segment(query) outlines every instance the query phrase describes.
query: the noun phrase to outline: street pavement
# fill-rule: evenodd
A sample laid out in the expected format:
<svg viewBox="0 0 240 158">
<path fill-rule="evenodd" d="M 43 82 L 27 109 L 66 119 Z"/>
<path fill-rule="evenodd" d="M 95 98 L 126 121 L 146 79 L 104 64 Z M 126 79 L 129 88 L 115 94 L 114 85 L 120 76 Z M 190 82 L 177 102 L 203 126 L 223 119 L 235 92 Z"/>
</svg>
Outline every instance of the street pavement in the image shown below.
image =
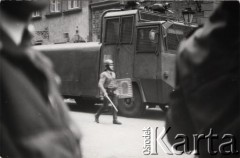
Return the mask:
<svg viewBox="0 0 240 158">
<path fill-rule="evenodd" d="M 83 154 L 83 158 L 193 158 L 193 155 L 169 155 L 165 153 L 161 147 L 157 144 L 157 155 L 143 155 L 143 148 L 144 144 L 143 129 L 146 127 L 151 127 L 154 129 L 158 126 L 158 135 L 163 129 L 165 122 L 165 114 L 161 110 L 156 108 L 152 110 L 147 110 L 142 118 L 128 118 L 119 116 L 118 120 L 122 122 L 122 125 L 118 125 L 112 124 L 112 115 L 106 114 L 100 116 L 100 123 L 98 124 L 94 122 L 94 114 L 97 110 L 99 106 L 95 106 L 87 109 L 82 110 L 78 109 L 76 103 L 67 101 L 68 104 L 71 110 L 71 115 L 73 119 L 77 124 L 81 130 L 83 136 L 81 141 Z M 165 143 L 166 141 L 165 137 L 164 139 Z"/>
</svg>

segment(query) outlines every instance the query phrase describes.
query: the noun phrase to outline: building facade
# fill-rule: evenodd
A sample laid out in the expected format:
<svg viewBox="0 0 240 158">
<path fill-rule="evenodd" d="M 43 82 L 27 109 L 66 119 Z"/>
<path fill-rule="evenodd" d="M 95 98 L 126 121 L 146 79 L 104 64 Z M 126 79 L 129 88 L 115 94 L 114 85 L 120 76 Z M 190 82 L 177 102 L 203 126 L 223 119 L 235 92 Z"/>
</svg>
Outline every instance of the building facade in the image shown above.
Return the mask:
<svg viewBox="0 0 240 158">
<path fill-rule="evenodd" d="M 125 5 L 127 1 L 119 0 L 114 1 L 110 0 L 49 0 L 49 4 L 47 8 L 43 11 L 41 13 L 37 12 L 33 14 L 32 22 L 35 27 L 35 32 L 33 42 L 35 44 L 52 44 L 72 42 L 76 42 L 93 41 L 97 42 L 100 41 L 101 23 L 101 18 L 102 14 L 105 10 L 112 9 L 120 9 L 124 3 Z M 160 3 L 166 3 L 166 2 L 171 4 L 169 10 L 173 11 L 173 13 L 165 13 L 176 18 L 177 20 L 182 21 L 182 11 L 186 8 L 191 8 L 195 12 L 193 20 L 193 23 L 199 24 L 203 24 L 210 15 L 214 9 L 219 3 L 215 1 L 162 1 Z M 156 0 L 146 0 L 140 5 L 146 6 L 150 6 L 161 1 Z"/>
<path fill-rule="evenodd" d="M 35 32 L 33 42 L 35 44 L 56 44 L 60 43 L 73 42 L 76 40 L 77 34 L 84 40 L 81 41 L 89 41 L 89 1 L 83 0 L 49 0 L 49 5 L 41 12 L 35 12 L 32 18 L 32 22 L 35 28 Z"/>
</svg>

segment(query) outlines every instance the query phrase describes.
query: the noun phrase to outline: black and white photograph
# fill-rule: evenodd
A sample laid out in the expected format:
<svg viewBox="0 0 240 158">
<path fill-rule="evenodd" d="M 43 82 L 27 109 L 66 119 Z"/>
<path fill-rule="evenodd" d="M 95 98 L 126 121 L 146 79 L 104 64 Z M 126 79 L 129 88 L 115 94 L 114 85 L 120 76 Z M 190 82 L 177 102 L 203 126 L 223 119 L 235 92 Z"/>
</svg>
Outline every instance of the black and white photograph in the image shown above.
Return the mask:
<svg viewBox="0 0 240 158">
<path fill-rule="evenodd" d="M 0 0 L 0 154 L 0 158 L 240 158 L 240 17 L 240 0 L 234 0 L 86 0 Z"/>
</svg>

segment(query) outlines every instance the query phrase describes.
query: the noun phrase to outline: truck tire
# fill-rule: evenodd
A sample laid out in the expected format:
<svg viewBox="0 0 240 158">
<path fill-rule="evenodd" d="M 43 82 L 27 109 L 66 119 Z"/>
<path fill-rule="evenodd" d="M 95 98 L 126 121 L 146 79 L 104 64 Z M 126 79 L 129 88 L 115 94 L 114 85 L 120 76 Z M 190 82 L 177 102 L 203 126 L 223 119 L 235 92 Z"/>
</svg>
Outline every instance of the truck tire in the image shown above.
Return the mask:
<svg viewBox="0 0 240 158">
<path fill-rule="evenodd" d="M 118 108 L 121 115 L 128 117 L 138 117 L 142 115 L 145 110 L 145 106 L 143 104 L 142 100 L 141 95 L 137 86 L 135 85 L 133 85 L 133 98 L 119 99 L 119 106 Z"/>
<path fill-rule="evenodd" d="M 75 98 L 75 101 L 79 107 L 79 108 L 83 108 L 83 109 L 93 106 L 95 102 L 89 99 L 83 98 Z"/>
</svg>

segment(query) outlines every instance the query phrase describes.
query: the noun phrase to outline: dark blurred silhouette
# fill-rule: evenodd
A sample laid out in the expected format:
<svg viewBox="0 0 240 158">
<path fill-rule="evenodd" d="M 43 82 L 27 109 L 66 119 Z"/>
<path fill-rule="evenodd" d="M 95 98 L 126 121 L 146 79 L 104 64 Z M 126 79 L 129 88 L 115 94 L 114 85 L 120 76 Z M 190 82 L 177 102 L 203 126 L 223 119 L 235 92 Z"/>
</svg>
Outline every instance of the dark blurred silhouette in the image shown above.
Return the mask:
<svg viewBox="0 0 240 158">
<path fill-rule="evenodd" d="M 0 142 L 0 157 L 7 158 L 81 158 L 80 143 L 80 133 L 70 117 L 67 109 L 59 93 L 58 89 L 59 79 L 53 71 L 51 62 L 44 56 L 31 48 L 30 41 L 32 36 L 29 31 L 29 22 L 32 12 L 40 10 L 44 8 L 49 0 L 21 1 L 5 1 L 0 2 L 0 62 L 1 73 L 0 76 L 0 85 L 1 95 L 0 99 L 1 103 L 0 116 L 0 131 L 1 135 Z"/>
<path fill-rule="evenodd" d="M 178 134 L 185 134 L 189 139 L 189 151 L 193 151 L 194 143 L 193 134 L 200 134 L 209 135 L 210 131 L 218 136 L 210 142 L 205 138 L 199 140 L 198 151 L 197 155 L 202 158 L 213 157 L 239 157 L 240 147 L 240 106 L 239 67 L 240 40 L 239 39 L 240 31 L 239 2 L 235 1 L 222 2 L 210 17 L 206 23 L 181 43 L 177 57 L 176 65 L 177 70 L 176 87 L 175 91 L 171 95 L 171 100 L 170 107 L 167 117 L 166 128 L 171 127 L 168 135 L 168 139 L 171 144 L 177 143 L 175 137 Z M 224 134 L 229 134 L 234 136 L 232 149 L 230 143 L 223 148 L 219 145 L 230 141 L 229 136 L 227 139 L 223 139 Z M 183 150 L 180 146 L 178 150 Z M 211 149 L 208 149 L 209 145 Z"/>
</svg>

